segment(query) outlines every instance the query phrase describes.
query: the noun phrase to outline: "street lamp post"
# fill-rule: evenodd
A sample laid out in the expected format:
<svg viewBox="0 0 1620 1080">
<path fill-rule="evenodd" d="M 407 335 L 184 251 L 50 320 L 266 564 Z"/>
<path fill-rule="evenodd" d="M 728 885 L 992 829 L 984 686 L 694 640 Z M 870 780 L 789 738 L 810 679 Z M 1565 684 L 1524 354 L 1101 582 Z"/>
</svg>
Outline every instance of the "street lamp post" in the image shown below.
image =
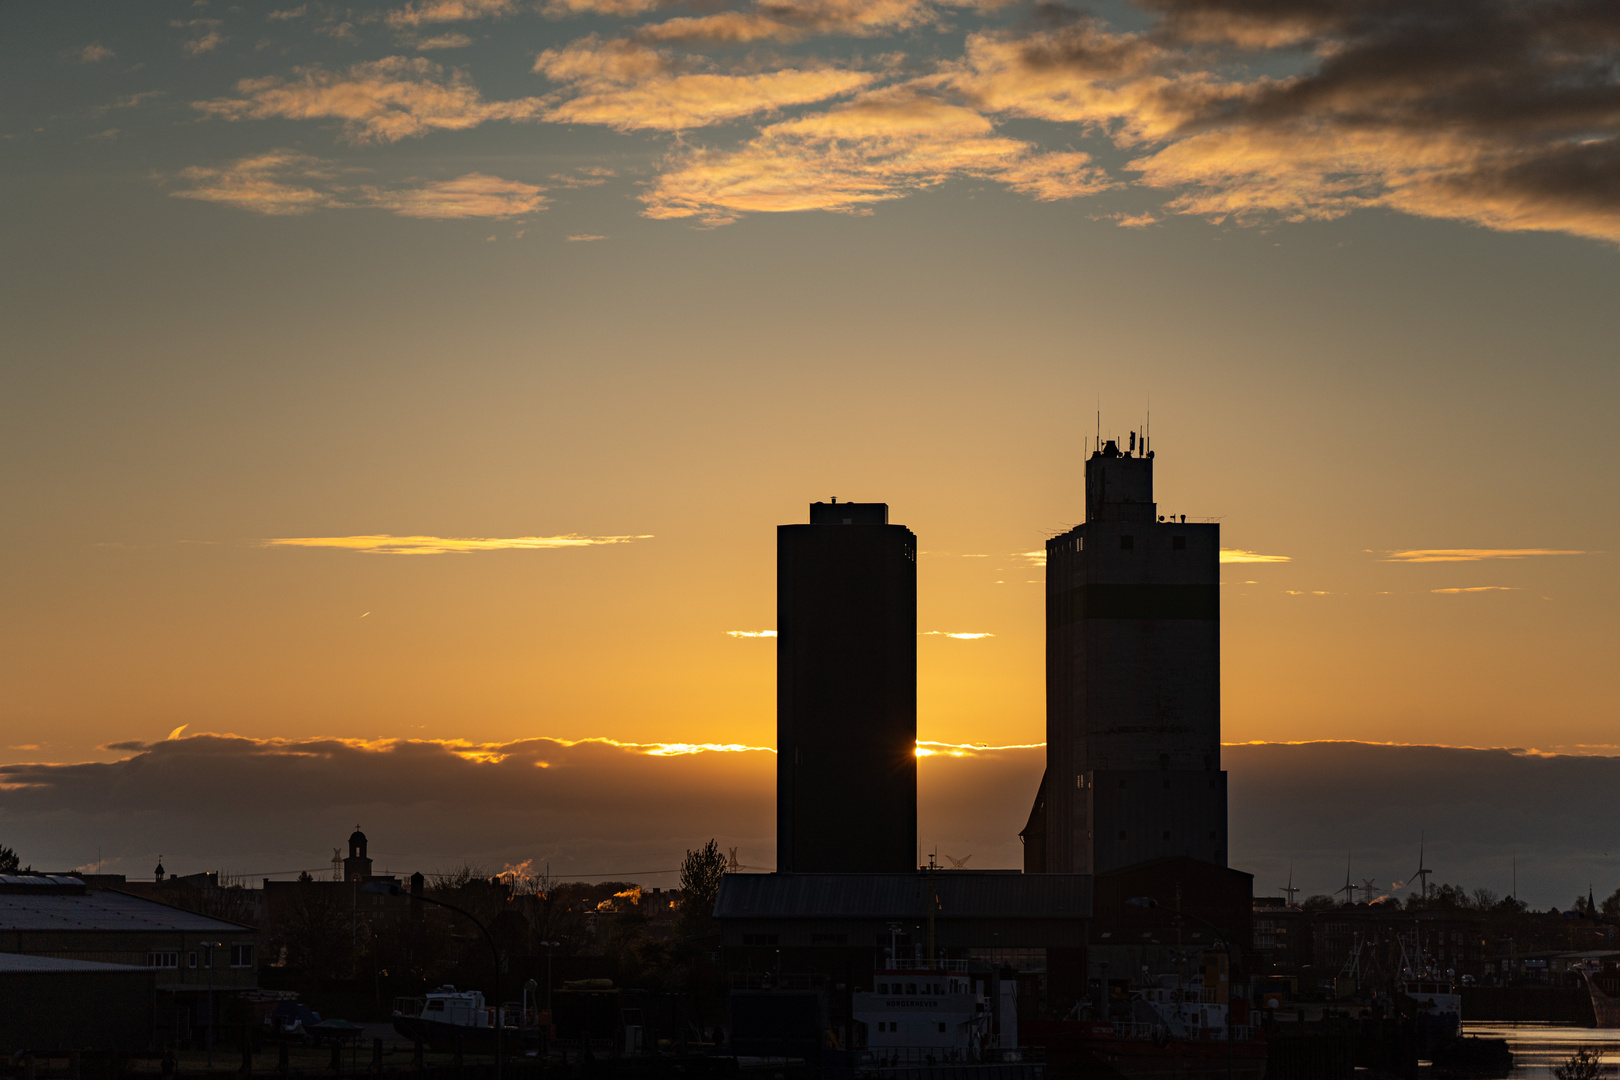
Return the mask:
<svg viewBox="0 0 1620 1080">
<path fill-rule="evenodd" d="M 494 989 L 495 1006 L 494 1010 L 495 1032 L 495 1080 L 501 1080 L 503 1052 L 503 1027 L 500 996 L 500 956 L 494 940 L 487 927 L 476 917 L 459 907 L 415 893 L 408 894 L 395 882 L 373 880 L 360 885 L 360 891 L 372 894 L 398 897 L 408 895 L 415 899 L 439 906 L 460 914 L 474 923 L 483 934 L 490 948 L 494 964 Z"/>
<path fill-rule="evenodd" d="M 1213 931 L 1226 959 L 1228 975 L 1228 999 L 1225 1029 L 1227 1053 L 1227 1079 L 1231 1080 L 1233 1073 L 1232 995 L 1230 991 L 1232 966 L 1230 947 L 1221 929 L 1213 923 L 1200 917 L 1182 912 L 1178 910 L 1175 917 L 1191 919 Z M 1158 908 L 1158 903 L 1153 897 L 1137 897 L 1126 900 L 1126 905 L 1150 909 Z"/>
<path fill-rule="evenodd" d="M 205 1029 L 205 1044 L 207 1065 L 211 1070 L 212 1062 L 212 1051 L 216 1026 L 216 1008 L 213 989 L 213 948 L 222 947 L 223 942 L 199 942 L 199 947 L 207 950 L 205 963 L 208 981 L 207 1005 L 208 1009 L 208 1023 Z"/>
</svg>

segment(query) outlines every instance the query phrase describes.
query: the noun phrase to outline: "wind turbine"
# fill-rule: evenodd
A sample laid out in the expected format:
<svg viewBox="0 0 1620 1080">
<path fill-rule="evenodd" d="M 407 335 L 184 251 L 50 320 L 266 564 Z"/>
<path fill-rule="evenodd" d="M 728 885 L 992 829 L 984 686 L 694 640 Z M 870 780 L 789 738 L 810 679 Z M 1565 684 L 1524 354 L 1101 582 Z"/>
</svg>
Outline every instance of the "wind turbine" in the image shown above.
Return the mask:
<svg viewBox="0 0 1620 1080">
<path fill-rule="evenodd" d="M 1287 896 L 1287 902 L 1290 907 L 1294 906 L 1294 898 L 1296 893 L 1303 890 L 1292 885 L 1292 864 L 1290 861 L 1290 871 L 1287 886 L 1281 887 Z"/>
<path fill-rule="evenodd" d="M 1335 896 L 1340 892 L 1344 893 L 1346 898 L 1345 904 L 1353 904 L 1354 900 L 1354 892 L 1355 888 L 1352 884 L 1350 876 L 1350 858 L 1347 853 L 1347 861 L 1346 878 L 1344 886 L 1339 890 L 1335 890 Z"/>
<path fill-rule="evenodd" d="M 1428 898 L 1427 883 L 1431 871 L 1426 867 L 1424 857 L 1424 834 L 1420 831 L 1420 864 L 1418 870 L 1412 875 L 1412 879 L 1421 879 L 1421 895 L 1425 903 Z"/>
</svg>

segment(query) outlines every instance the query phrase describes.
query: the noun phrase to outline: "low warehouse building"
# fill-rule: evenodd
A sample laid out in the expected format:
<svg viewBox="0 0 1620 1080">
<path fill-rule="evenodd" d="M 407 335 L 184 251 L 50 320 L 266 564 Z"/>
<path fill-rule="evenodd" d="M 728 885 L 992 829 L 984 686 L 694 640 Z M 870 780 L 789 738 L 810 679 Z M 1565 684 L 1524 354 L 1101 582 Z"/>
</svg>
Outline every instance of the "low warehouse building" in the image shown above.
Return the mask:
<svg viewBox="0 0 1620 1080">
<path fill-rule="evenodd" d="M 125 965 L 0 953 L 0 1000 L 6 1003 L 0 1011 L 0 1053 L 77 1051 L 141 1051 L 154 1044 L 157 1001 L 155 969 Z"/>
</svg>

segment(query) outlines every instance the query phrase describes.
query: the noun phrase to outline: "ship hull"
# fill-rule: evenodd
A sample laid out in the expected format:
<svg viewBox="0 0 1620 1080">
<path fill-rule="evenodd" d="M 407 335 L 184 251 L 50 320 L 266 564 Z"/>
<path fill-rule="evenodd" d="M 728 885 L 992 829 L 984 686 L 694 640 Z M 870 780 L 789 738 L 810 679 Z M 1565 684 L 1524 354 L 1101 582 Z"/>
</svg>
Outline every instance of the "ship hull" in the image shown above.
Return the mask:
<svg viewBox="0 0 1620 1080">
<path fill-rule="evenodd" d="M 1593 1008 L 1597 1028 L 1620 1029 L 1620 995 L 1613 995 L 1607 992 L 1597 979 L 1589 971 L 1586 975 L 1586 982 Z M 1603 981 L 1616 982 L 1612 978 Z M 1615 987 L 1620 991 L 1620 986 Z"/>
<path fill-rule="evenodd" d="M 393 1019 L 394 1030 L 403 1038 L 413 1041 L 420 1038 L 424 1045 L 433 1051 L 450 1052 L 458 1049 L 473 1053 L 490 1053 L 496 1049 L 496 1033 L 494 1028 L 465 1026 L 407 1016 L 396 1015 Z M 509 1029 L 506 1033 L 508 1043 L 515 1047 L 517 1033 Z"/>
<path fill-rule="evenodd" d="M 1119 1037 L 1112 1024 L 1077 1021 L 1028 1021 L 1020 1025 L 1021 1042 L 1043 1048 L 1049 1070 L 1054 1074 L 1098 1072 L 1129 1078 L 1183 1078 L 1187 1080 L 1263 1080 L 1267 1055 L 1265 1043 L 1257 1040 L 1189 1039 Z"/>
</svg>

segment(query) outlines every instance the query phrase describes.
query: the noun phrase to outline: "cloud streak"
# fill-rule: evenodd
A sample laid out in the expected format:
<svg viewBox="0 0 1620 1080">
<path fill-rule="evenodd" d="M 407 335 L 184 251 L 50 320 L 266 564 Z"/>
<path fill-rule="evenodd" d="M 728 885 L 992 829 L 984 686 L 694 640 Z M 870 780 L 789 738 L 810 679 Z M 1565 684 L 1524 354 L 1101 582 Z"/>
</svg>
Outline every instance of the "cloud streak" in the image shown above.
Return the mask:
<svg viewBox="0 0 1620 1080">
<path fill-rule="evenodd" d="M 1390 552 L 1380 561 L 1403 563 L 1470 562 L 1497 560 L 1520 560 L 1539 556 L 1572 555 L 1588 554 L 1584 551 L 1552 549 L 1420 549 Z"/>
<path fill-rule="evenodd" d="M 1283 563 L 1291 561 L 1291 557 L 1282 555 L 1268 555 L 1240 549 L 1221 549 L 1219 553 L 1219 562 L 1223 564 L 1240 564 Z"/>
<path fill-rule="evenodd" d="M 471 129 L 491 120 L 532 120 L 542 111 L 542 102 L 534 98 L 499 101 L 486 101 L 464 71 L 446 68 L 425 58 L 396 56 L 352 65 L 342 72 L 315 65 L 294 69 L 293 78 L 270 77 L 242 79 L 236 85 L 237 96 L 194 102 L 192 107 L 205 116 L 231 121 L 282 119 L 340 121 L 344 138 L 354 144 L 389 143 L 438 131 Z"/>
<path fill-rule="evenodd" d="M 297 216 L 324 209 L 383 209 L 400 216 L 424 219 L 510 218 L 543 210 L 547 200 L 540 186 L 474 172 L 451 180 L 393 186 L 354 183 L 354 170 L 346 170 L 332 162 L 292 150 L 278 149 L 215 166 L 193 166 L 181 171 L 175 179 L 188 186 L 171 193 L 175 197 L 218 203 L 269 216 Z"/>
<path fill-rule="evenodd" d="M 514 14 L 520 10 L 519 0 L 418 0 L 401 8 L 389 12 L 383 17 L 386 23 L 393 28 L 416 28 L 420 26 L 489 18 L 499 18 Z"/>
<path fill-rule="evenodd" d="M 585 536 L 577 534 L 504 538 L 451 538 L 428 536 L 398 536 L 379 534 L 333 537 L 274 538 L 260 542 L 266 547 L 329 548 L 376 554 L 414 555 L 457 554 L 506 550 L 544 550 L 621 544 L 653 538 L 651 534 L 614 536 Z"/>
</svg>

